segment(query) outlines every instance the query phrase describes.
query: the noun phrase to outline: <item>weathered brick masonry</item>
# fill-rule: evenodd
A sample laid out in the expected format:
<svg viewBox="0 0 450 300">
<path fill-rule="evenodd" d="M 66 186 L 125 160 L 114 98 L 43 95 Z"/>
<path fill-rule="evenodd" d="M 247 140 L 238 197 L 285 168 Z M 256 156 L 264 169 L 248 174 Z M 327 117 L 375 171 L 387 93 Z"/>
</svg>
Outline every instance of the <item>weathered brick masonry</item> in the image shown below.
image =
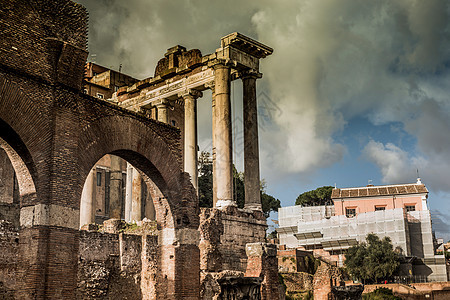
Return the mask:
<svg viewBox="0 0 450 300">
<path fill-rule="evenodd" d="M 16 282 L 16 274 L 18 257 L 19 239 L 19 234 L 17 228 L 11 223 L 7 221 L 0 220 L 0 291 L 0 299 L 13 299 Z"/>
<path fill-rule="evenodd" d="M 193 188 L 187 175 L 182 172 L 179 130 L 81 94 L 84 62 L 87 56 L 86 46 L 87 12 L 81 5 L 66 0 L 46 1 L 4 0 L 0 9 L 0 142 L 7 152 L 16 172 L 20 190 L 21 224 L 18 252 L 19 258 L 16 297 L 21 298 L 56 298 L 71 299 L 75 297 L 79 243 L 78 227 L 80 198 L 84 181 L 91 167 L 105 154 L 111 153 L 124 158 L 142 171 L 146 181 L 153 180 L 161 195 L 155 202 L 159 229 L 163 232 L 160 254 L 165 267 L 160 272 L 166 280 L 167 299 L 197 299 L 199 292 L 198 272 L 199 251 L 197 246 L 198 206 Z"/>
</svg>

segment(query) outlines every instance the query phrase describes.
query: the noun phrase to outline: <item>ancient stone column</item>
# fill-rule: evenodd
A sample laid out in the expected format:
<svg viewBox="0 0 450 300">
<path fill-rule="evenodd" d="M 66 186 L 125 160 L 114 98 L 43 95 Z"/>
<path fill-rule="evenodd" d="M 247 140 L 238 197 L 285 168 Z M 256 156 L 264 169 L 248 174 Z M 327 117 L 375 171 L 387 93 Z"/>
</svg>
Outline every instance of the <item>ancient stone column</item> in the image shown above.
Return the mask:
<svg viewBox="0 0 450 300">
<path fill-rule="evenodd" d="M 131 209 L 130 218 L 132 222 L 136 221 L 134 222 L 141 221 L 142 217 L 141 206 L 142 208 L 142 183 L 141 185 L 142 180 L 140 175 L 138 171 L 134 168 L 133 167 L 132 184 Z"/>
<path fill-rule="evenodd" d="M 134 168 L 131 164 L 127 163 L 127 179 L 126 188 L 125 211 L 125 221 L 129 222 L 138 221 L 142 220 L 142 178 L 138 171 Z"/>
<path fill-rule="evenodd" d="M 86 224 L 91 224 L 95 222 L 94 211 L 93 195 L 94 189 L 94 172 L 92 168 L 88 175 L 83 188 L 82 192 L 80 210 L 80 227 Z"/>
<path fill-rule="evenodd" d="M 260 181 L 259 158 L 258 133 L 257 107 L 256 90 L 256 80 L 259 74 L 255 72 L 247 72 L 241 75 L 243 83 L 243 112 L 244 134 L 244 170 L 245 192 L 245 208 L 253 210 L 262 210 L 260 195 Z"/>
<path fill-rule="evenodd" d="M 131 222 L 131 218 L 132 200 L 132 186 L 134 169 L 132 165 L 127 162 L 127 170 L 126 187 L 126 191 L 125 208 L 124 212 L 125 216 L 125 221 L 130 222 Z"/>
<path fill-rule="evenodd" d="M 212 145 L 213 143 L 212 150 L 212 155 L 213 163 L 212 167 L 213 171 L 212 173 L 213 179 L 213 207 L 216 207 L 217 199 L 217 183 L 215 167 L 216 150 L 215 147 L 215 134 L 214 136 L 215 128 L 215 124 L 216 120 L 215 113 L 215 87 L 214 82 L 207 84 L 207 87 L 211 89 L 212 93 Z"/>
<path fill-rule="evenodd" d="M 161 103 L 160 103 L 156 105 L 157 109 L 158 121 L 162 122 L 167 124 L 168 122 L 167 106 L 167 102 L 166 100 L 162 100 Z"/>
<path fill-rule="evenodd" d="M 235 204 L 233 199 L 232 168 L 232 136 L 231 113 L 230 86 L 230 67 L 224 63 L 220 62 L 214 65 L 215 75 L 215 92 L 214 123 L 213 128 L 215 155 L 213 155 L 216 176 L 214 177 L 217 188 L 217 198 L 216 207 L 221 208 Z"/>
<path fill-rule="evenodd" d="M 109 210 L 109 214 L 110 218 L 121 219 L 122 191 L 122 177 L 121 162 L 121 158 L 112 154 L 110 157 L 111 161 L 110 178 L 110 195 Z"/>
<path fill-rule="evenodd" d="M 197 108 L 196 99 L 202 95 L 199 91 L 191 90 L 187 92 L 179 95 L 184 99 L 184 167 L 184 171 L 190 174 L 192 183 L 196 190 L 198 189 L 198 166 L 197 143 Z"/>
</svg>

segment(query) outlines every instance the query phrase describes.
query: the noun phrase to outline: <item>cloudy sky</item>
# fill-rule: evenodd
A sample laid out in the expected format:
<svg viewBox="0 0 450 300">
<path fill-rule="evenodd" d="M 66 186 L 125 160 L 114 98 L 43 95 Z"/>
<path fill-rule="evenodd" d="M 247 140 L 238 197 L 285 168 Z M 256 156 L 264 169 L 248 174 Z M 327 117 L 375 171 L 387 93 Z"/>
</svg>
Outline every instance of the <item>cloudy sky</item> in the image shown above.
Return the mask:
<svg viewBox="0 0 450 300">
<path fill-rule="evenodd" d="M 365 186 L 370 180 L 374 185 L 416 182 L 417 172 L 430 191 L 429 204 L 433 214 L 433 225 L 438 234 L 448 240 L 450 236 L 450 3 L 444 0 L 376 0 L 372 1 L 352 0 L 322 0 L 240 1 L 182 0 L 178 1 L 156 0 L 79 0 L 90 12 L 89 42 L 90 60 L 115 69 L 121 64 L 123 72 L 140 79 L 152 76 L 157 62 L 169 47 L 179 44 L 189 49 L 198 47 L 205 55 L 220 47 L 220 37 L 237 30 L 274 48 L 274 54 L 262 61 L 261 67 L 264 77 L 258 81 L 261 171 L 268 184 L 268 192 L 281 200 L 283 206 L 293 205 L 299 193 L 325 185 L 342 187 Z M 235 151 L 235 163 L 242 171 L 242 102 L 242 84 L 236 81 L 232 86 Z M 199 100 L 199 129 L 201 150 L 211 150 L 211 124 L 210 93 L 204 93 L 203 99 Z"/>
</svg>

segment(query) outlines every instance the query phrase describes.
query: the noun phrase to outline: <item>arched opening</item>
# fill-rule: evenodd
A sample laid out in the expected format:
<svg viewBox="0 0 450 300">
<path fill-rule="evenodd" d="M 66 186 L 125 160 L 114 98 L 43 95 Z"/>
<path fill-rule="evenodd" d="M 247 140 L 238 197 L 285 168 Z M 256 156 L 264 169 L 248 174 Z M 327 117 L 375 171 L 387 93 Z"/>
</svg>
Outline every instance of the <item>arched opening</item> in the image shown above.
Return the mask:
<svg viewBox="0 0 450 300">
<path fill-rule="evenodd" d="M 0 119 L 0 220 L 6 220 L 12 223 L 17 229 L 20 224 L 20 207 L 36 198 L 36 190 L 32 174 L 36 177 L 34 167 L 31 156 L 22 140 L 19 136 L 10 126 Z"/>
<path fill-rule="evenodd" d="M 143 172 L 136 166 L 119 156 L 112 154 L 106 154 L 99 160 L 95 164 L 90 170 L 84 183 L 80 207 L 80 228 L 84 227 L 88 224 L 100 224 L 109 219 L 118 219 L 123 220 L 129 223 L 136 223 L 144 219 L 154 221 L 156 220 L 156 213 L 154 199 L 158 199 L 162 197 L 162 193 L 155 183 Z"/>
<path fill-rule="evenodd" d="M 10 222 L 17 228 L 19 225 L 19 220 L 20 204 L 18 184 L 16 173 L 10 160 L 8 155 L 4 149 L 0 145 L 0 220 L 5 220 Z"/>
<path fill-rule="evenodd" d="M 170 208 L 164 195 L 159 186 L 164 187 L 162 178 L 152 163 L 142 156 L 132 151 L 120 150 L 104 155 L 86 172 L 80 206 L 80 228 L 78 274 L 78 293 L 83 295 L 102 293 L 109 298 L 128 297 L 133 298 L 142 295 L 155 295 L 160 288 L 163 281 L 167 284 L 167 275 L 159 275 L 157 266 L 161 265 L 164 257 L 171 257 L 174 264 L 172 249 L 164 249 L 168 247 L 159 241 L 159 237 L 164 228 L 173 225 Z M 107 283 L 107 292 L 101 291 L 92 282 L 100 279 Z M 107 271 L 92 279 L 91 272 L 102 269 Z M 171 268 L 160 267 L 159 271 L 170 275 Z M 126 291 L 121 287 L 127 286 Z"/>
</svg>

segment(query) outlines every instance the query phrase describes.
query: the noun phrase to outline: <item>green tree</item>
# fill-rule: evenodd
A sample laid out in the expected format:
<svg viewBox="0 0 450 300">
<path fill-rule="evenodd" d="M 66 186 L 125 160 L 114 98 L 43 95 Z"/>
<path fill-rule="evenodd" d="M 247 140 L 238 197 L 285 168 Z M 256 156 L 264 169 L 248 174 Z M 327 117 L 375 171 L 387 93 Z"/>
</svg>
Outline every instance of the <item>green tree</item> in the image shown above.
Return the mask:
<svg viewBox="0 0 450 300">
<path fill-rule="evenodd" d="M 201 152 L 199 159 L 199 177 L 198 181 L 199 197 L 199 201 L 200 207 L 213 207 L 213 191 L 212 160 L 210 152 Z M 245 204 L 245 194 L 244 175 L 242 172 L 238 172 L 233 164 L 233 186 L 234 198 L 239 208 L 243 208 Z M 260 188 L 262 209 L 266 217 L 268 217 L 271 211 L 275 211 L 281 207 L 280 200 L 266 193 L 266 182 L 262 179 Z"/>
<path fill-rule="evenodd" d="M 198 163 L 199 167 L 198 187 L 198 191 L 199 203 L 200 207 L 212 207 L 213 203 L 213 187 L 212 166 L 212 162 L 211 153 L 202 151 L 200 155 Z"/>
<path fill-rule="evenodd" d="M 332 202 L 331 197 L 333 187 L 331 186 L 323 186 L 311 191 L 305 192 L 299 195 L 296 200 L 296 205 L 309 206 L 313 206 L 326 205 L 331 203 Z"/>
<path fill-rule="evenodd" d="M 364 281 L 377 282 L 380 280 L 386 280 L 392 277 L 400 265 L 399 256 L 394 252 L 390 237 L 384 237 L 382 240 L 376 235 L 372 233 L 367 235 L 366 241 L 359 244 L 348 249 L 344 263 L 348 272 L 354 277 Z"/>
<path fill-rule="evenodd" d="M 271 211 L 277 211 L 281 206 L 280 200 L 266 193 L 267 184 L 266 183 L 264 179 L 262 179 L 260 185 L 260 190 L 261 196 L 260 194 L 261 199 L 262 209 L 267 219 L 267 217 L 269 217 Z"/>
</svg>

